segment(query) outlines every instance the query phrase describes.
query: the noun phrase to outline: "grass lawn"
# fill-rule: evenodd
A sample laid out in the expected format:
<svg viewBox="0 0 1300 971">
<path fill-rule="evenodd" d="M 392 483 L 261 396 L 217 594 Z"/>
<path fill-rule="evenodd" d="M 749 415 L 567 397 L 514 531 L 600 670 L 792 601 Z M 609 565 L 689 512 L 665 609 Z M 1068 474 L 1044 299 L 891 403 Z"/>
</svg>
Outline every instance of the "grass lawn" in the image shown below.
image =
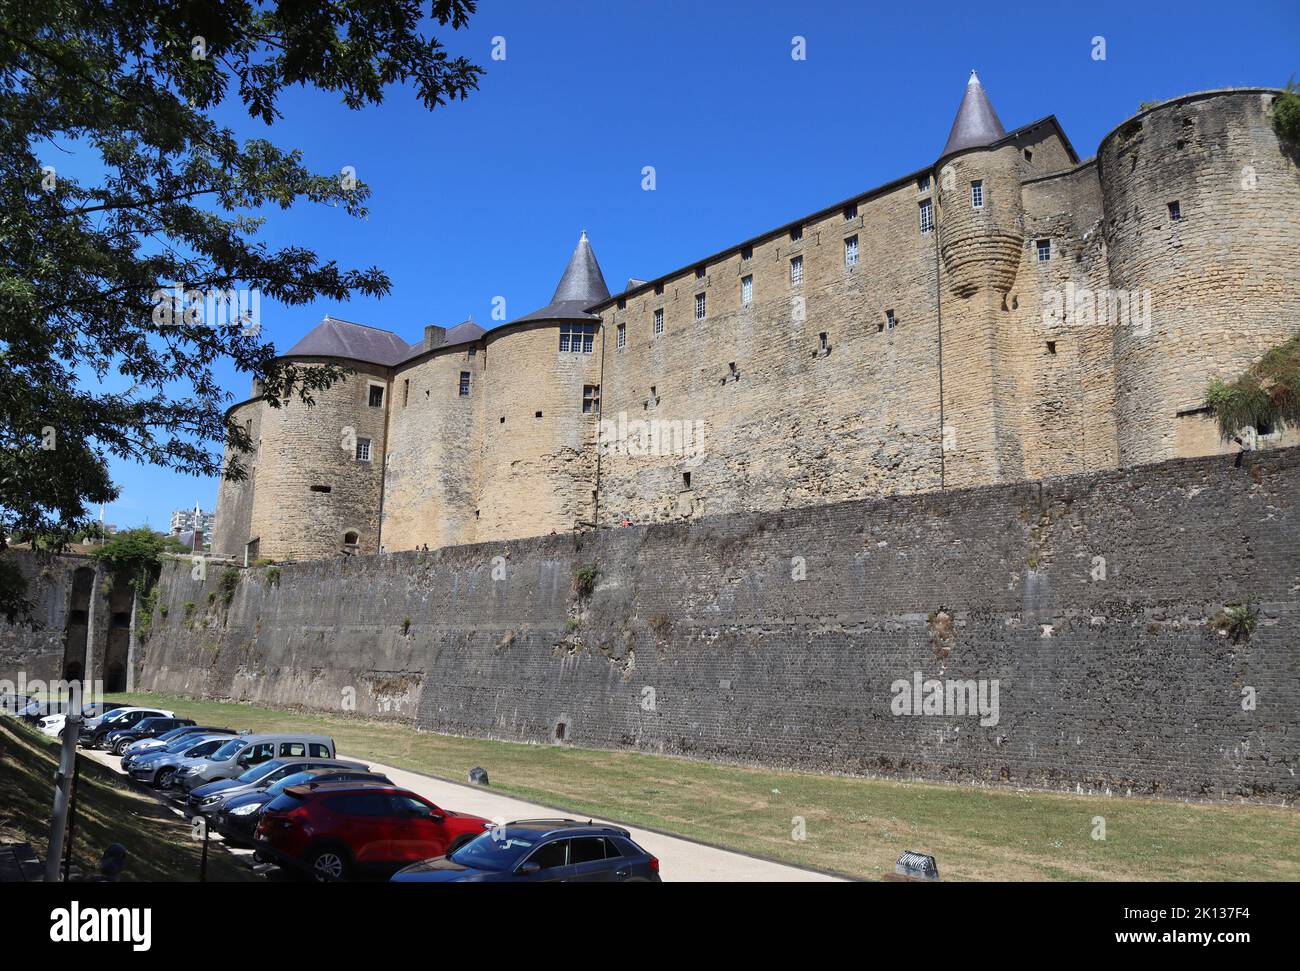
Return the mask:
<svg viewBox="0 0 1300 971">
<path fill-rule="evenodd" d="M 197 881 L 202 845 L 191 837 L 190 825 L 159 805 L 153 798 L 132 788 L 123 777 L 82 756 L 78 781 L 73 863 L 85 873 L 96 874 L 104 850 L 116 841 L 127 849 L 127 864 L 121 879 L 129 881 Z M 0 842 L 29 842 L 42 862 L 46 860 L 53 803 L 53 778 L 59 764 L 59 744 L 14 717 L 0 717 Z M 216 881 L 252 880 L 250 871 L 215 844 L 209 847 L 208 879 Z"/>
<path fill-rule="evenodd" d="M 892 873 L 895 860 L 906 849 L 935 854 L 944 880 L 1300 880 L 1300 815 L 1292 809 L 1243 804 L 1215 805 L 896 782 L 767 770 L 648 755 L 511 743 L 437 735 L 396 723 L 138 693 L 112 696 L 111 700 L 155 704 L 207 723 L 257 730 L 292 729 L 332 735 L 342 756 L 364 758 L 462 782 L 475 764 L 487 768 L 494 791 L 559 807 L 574 815 L 603 816 L 786 862 L 870 878 Z M 1092 839 L 1095 816 L 1105 817 L 1105 841 Z M 805 820 L 806 839 L 792 839 L 795 816 Z"/>
</svg>

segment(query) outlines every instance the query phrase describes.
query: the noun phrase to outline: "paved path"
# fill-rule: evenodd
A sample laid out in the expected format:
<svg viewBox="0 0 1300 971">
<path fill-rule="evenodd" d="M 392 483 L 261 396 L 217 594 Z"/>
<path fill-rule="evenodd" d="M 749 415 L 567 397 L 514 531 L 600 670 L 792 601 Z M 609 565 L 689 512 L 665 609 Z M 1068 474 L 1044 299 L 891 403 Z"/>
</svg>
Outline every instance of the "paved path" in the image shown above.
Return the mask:
<svg viewBox="0 0 1300 971">
<path fill-rule="evenodd" d="M 839 879 L 824 874 L 704 845 L 681 838 L 626 826 L 635 842 L 660 859 L 663 881 L 730 882 L 825 882 Z M 340 753 L 339 757 L 363 761 L 395 782 L 427 798 L 439 806 L 496 820 L 569 817 L 582 818 L 578 815 L 530 803 L 495 792 L 490 788 L 449 782 L 375 762 L 367 758 Z M 104 752 L 82 750 L 78 752 L 120 773 L 119 759 Z M 251 851 L 226 847 L 239 856 L 251 855 Z"/>
</svg>

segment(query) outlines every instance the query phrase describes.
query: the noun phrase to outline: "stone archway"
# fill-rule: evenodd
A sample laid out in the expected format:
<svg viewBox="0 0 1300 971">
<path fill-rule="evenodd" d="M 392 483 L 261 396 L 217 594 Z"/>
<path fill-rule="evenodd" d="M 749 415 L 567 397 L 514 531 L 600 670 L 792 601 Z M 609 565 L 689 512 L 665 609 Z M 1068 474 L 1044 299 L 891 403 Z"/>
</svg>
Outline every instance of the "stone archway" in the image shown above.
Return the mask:
<svg viewBox="0 0 1300 971">
<path fill-rule="evenodd" d="M 73 573 L 65 624 L 63 680 L 79 680 L 83 677 L 89 628 L 90 601 L 94 584 L 95 571 L 89 567 L 79 567 Z"/>
<path fill-rule="evenodd" d="M 130 628 L 134 589 L 125 576 L 115 575 L 108 598 L 109 617 L 107 643 L 104 660 L 104 691 L 109 692 L 119 692 L 127 689 L 127 667 L 129 656 Z"/>
</svg>

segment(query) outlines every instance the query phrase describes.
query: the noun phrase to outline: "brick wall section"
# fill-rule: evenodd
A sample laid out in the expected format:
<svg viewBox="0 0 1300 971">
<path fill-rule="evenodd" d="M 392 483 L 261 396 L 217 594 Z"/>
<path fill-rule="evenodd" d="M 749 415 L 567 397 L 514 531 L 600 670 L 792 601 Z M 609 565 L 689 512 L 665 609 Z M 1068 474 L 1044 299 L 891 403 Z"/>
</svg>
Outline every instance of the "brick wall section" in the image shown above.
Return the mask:
<svg viewBox="0 0 1300 971">
<path fill-rule="evenodd" d="M 171 610 L 145 648 L 144 683 L 155 689 L 338 709 L 346 687 L 356 689 L 359 711 L 395 714 L 430 730 L 547 743 L 562 720 L 567 743 L 816 770 L 1134 794 L 1295 800 L 1300 742 L 1300 600 L 1297 596 L 1300 448 L 1255 454 L 1240 468 L 1218 456 L 1025 483 L 597 532 L 582 538 L 554 537 L 284 566 L 276 585 L 261 571 L 246 572 L 230 608 L 202 606 L 186 628 L 183 601 L 206 605 L 207 585 L 193 584 L 184 568 L 164 575 L 161 597 Z M 990 728 L 967 716 L 893 716 L 891 684 L 918 671 L 926 678 L 999 679 L 1000 719 Z M 1259 624 L 1249 642 L 1233 644 L 1206 621 L 1233 600 L 1259 604 Z M 599 573 L 589 599 L 574 595 L 574 571 L 592 563 Z M 1243 711 L 1242 687 L 1254 688 L 1258 708 Z M 806 563 L 806 580 L 794 580 L 793 557 Z M 1096 557 L 1105 557 L 1105 579 L 1095 579 Z"/>
</svg>

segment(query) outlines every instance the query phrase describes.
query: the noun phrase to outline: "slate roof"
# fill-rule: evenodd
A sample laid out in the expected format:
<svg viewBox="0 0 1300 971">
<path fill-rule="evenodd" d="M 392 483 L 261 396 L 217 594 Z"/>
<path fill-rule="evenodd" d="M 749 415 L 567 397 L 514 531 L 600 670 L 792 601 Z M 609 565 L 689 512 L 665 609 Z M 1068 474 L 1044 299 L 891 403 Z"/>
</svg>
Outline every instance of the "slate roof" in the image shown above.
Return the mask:
<svg viewBox="0 0 1300 971">
<path fill-rule="evenodd" d="M 586 312 L 586 308 L 608 299 L 610 295 L 601 270 L 584 230 L 568 263 L 551 301 L 547 306 L 519 318 L 515 322 L 550 320 L 597 320 L 596 316 Z"/>
<path fill-rule="evenodd" d="M 940 155 L 940 160 L 960 150 L 989 145 L 1005 136 L 1006 132 L 974 70 L 973 69 L 945 146 Z"/>
<path fill-rule="evenodd" d="M 283 356 L 317 356 L 349 359 L 388 366 L 397 364 L 409 355 L 410 347 L 403 339 L 388 331 L 327 316 Z"/>
</svg>

